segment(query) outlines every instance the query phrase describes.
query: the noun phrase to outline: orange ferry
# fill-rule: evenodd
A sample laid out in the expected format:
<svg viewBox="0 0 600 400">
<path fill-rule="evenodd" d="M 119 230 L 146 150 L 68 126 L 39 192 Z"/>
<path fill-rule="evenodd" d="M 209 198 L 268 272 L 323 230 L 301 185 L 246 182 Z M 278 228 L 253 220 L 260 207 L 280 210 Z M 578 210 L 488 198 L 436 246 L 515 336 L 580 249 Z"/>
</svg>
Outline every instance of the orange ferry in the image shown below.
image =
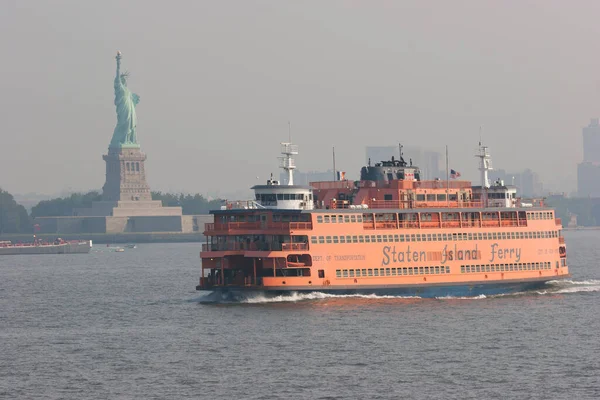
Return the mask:
<svg viewBox="0 0 600 400">
<path fill-rule="evenodd" d="M 202 272 L 197 290 L 208 290 L 235 295 L 246 292 L 321 292 L 347 294 L 407 295 L 424 297 L 471 296 L 518 292 L 541 287 L 548 281 L 569 277 L 562 226 L 553 209 L 544 206 L 543 201 L 526 203 L 516 195 L 516 188 L 499 181 L 490 184 L 487 177 L 492 163 L 487 147 L 480 145 L 477 156 L 480 160 L 481 186 L 474 186 L 468 181 L 421 180 L 419 168 L 404 160 L 401 145 L 399 158 L 362 167 L 360 181 L 337 180 L 312 183 L 308 186 L 293 185 L 294 155 L 298 154 L 297 145 L 282 143 L 281 167 L 289 174 L 287 186 L 271 179 L 264 185 L 254 186 L 255 200 L 231 202 L 212 212 L 215 221 L 205 225 L 206 243 L 201 247 Z"/>
</svg>

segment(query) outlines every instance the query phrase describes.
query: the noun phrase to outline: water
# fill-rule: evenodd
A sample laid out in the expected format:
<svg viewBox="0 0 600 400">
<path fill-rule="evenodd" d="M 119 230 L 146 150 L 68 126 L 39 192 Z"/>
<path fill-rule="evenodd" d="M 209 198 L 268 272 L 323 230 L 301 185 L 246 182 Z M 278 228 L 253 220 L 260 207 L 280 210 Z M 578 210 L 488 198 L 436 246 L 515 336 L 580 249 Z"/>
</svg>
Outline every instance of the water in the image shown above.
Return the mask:
<svg viewBox="0 0 600 400">
<path fill-rule="evenodd" d="M 194 289 L 199 273 L 198 244 L 147 244 L 118 253 L 97 245 L 89 255 L 11 256 L 0 257 L 0 398 L 15 399 L 234 399 L 394 399 L 523 399 L 591 399 L 600 397 L 600 274 L 600 232 L 568 232 L 566 237 L 573 280 L 550 285 L 542 291 L 506 296 L 467 298 L 426 299 L 366 296 L 294 295 L 272 299 L 256 296 L 243 303 L 205 304 Z"/>
</svg>

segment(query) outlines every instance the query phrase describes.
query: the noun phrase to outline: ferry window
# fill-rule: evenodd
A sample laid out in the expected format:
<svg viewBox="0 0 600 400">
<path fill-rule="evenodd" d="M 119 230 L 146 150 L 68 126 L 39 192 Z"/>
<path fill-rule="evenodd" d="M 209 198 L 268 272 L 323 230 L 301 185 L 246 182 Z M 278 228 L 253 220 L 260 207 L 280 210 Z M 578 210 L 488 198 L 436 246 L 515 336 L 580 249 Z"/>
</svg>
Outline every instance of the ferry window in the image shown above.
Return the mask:
<svg viewBox="0 0 600 400">
<path fill-rule="evenodd" d="M 339 242 L 342 243 L 346 243 L 346 237 L 344 236 L 340 236 L 339 238 Z"/>
<path fill-rule="evenodd" d="M 444 194 L 437 194 L 437 201 L 446 201 L 446 195 Z"/>
<path fill-rule="evenodd" d="M 351 214 L 350 219 L 352 223 L 356 222 L 356 217 L 355 215 L 352 215 Z"/>
<path fill-rule="evenodd" d="M 331 223 L 336 223 L 337 221 L 337 217 L 336 215 L 332 215 L 331 218 Z"/>
<path fill-rule="evenodd" d="M 348 277 L 348 271 L 349 270 L 345 269 L 343 271 L 343 277 L 346 278 Z"/>
<path fill-rule="evenodd" d="M 379 276 L 379 269 L 374 269 L 373 271 L 374 275 L 372 276 Z"/>
<path fill-rule="evenodd" d="M 449 195 L 449 200 L 452 201 L 457 201 L 457 195 L 456 193 L 452 193 L 450 194 Z"/>
<path fill-rule="evenodd" d="M 426 199 L 427 197 L 427 201 L 436 201 L 436 195 L 434 194 L 427 194 Z"/>
<path fill-rule="evenodd" d="M 365 243 L 370 243 L 371 241 L 370 235 L 365 235 Z"/>
<path fill-rule="evenodd" d="M 435 268 L 435 274 L 439 274 L 440 272 L 440 268 L 441 267 L 437 266 L 433 268 Z"/>
<path fill-rule="evenodd" d="M 432 237 L 432 241 L 438 241 L 438 236 L 440 235 L 436 234 L 433 234 Z"/>
<path fill-rule="evenodd" d="M 382 242 L 382 236 L 381 235 L 377 235 L 377 242 Z"/>
<path fill-rule="evenodd" d="M 402 273 L 403 275 L 407 275 L 408 274 L 408 270 L 405 266 L 403 269 L 402 267 Z M 398 273 L 400 276 L 400 270 L 399 268 Z"/>
<path fill-rule="evenodd" d="M 385 270 L 385 274 L 386 276 L 390 276 L 391 275 L 391 271 L 390 268 L 386 268 Z"/>
<path fill-rule="evenodd" d="M 326 223 L 330 223 L 330 217 L 329 215 L 325 215 L 324 218 L 324 222 Z"/>
<path fill-rule="evenodd" d="M 476 268 L 476 272 L 481 272 L 480 265 L 477 265 Z"/>
<path fill-rule="evenodd" d="M 352 243 L 352 237 L 349 235 L 348 235 L 345 237 L 346 243 Z"/>
<path fill-rule="evenodd" d="M 326 236 L 326 243 L 332 243 L 332 237 L 330 236 Z"/>
<path fill-rule="evenodd" d="M 392 276 L 396 276 L 397 275 L 397 271 L 396 268 L 392 268 L 391 270 L 391 274 Z"/>
<path fill-rule="evenodd" d="M 311 236 L 311 244 L 316 244 L 317 242 L 317 237 L 315 236 Z"/>
<path fill-rule="evenodd" d="M 485 266 L 486 272 L 490 272 L 490 265 L 487 265 Z"/>
<path fill-rule="evenodd" d="M 333 236 L 333 243 L 339 243 L 338 236 Z"/>
<path fill-rule="evenodd" d="M 367 270 L 366 269 L 362 269 L 362 274 L 363 278 L 365 276 L 367 276 Z"/>
<path fill-rule="evenodd" d="M 352 243 L 358 243 L 358 236 L 354 235 L 356 236 L 352 236 Z"/>
<path fill-rule="evenodd" d="M 506 240 L 507 239 L 506 234 L 506 232 L 502 232 L 501 234 L 501 238 L 502 240 Z"/>
<path fill-rule="evenodd" d="M 387 201 L 391 201 L 393 200 L 392 195 L 393 194 L 384 194 L 384 200 Z"/>
<path fill-rule="evenodd" d="M 429 267 L 424 267 L 424 272 L 425 274 L 429 274 L 430 272 L 429 271 Z"/>
<path fill-rule="evenodd" d="M 413 275 L 413 269 L 414 268 L 410 267 L 408 269 L 408 275 Z"/>
<path fill-rule="evenodd" d="M 399 235 L 399 240 L 400 242 L 404 242 L 405 240 L 405 236 L 403 235 Z"/>
<path fill-rule="evenodd" d="M 421 241 L 421 234 L 416 234 L 416 241 L 419 242 Z"/>
<path fill-rule="evenodd" d="M 318 270 L 318 276 L 319 278 L 323 278 L 325 277 L 324 270 Z"/>
<path fill-rule="evenodd" d="M 359 241 L 360 243 L 364 243 L 364 236 L 362 235 L 359 236 Z"/>
<path fill-rule="evenodd" d="M 388 236 L 387 235 L 383 235 L 383 242 L 388 242 Z"/>
<path fill-rule="evenodd" d="M 448 265 L 446 268 L 446 273 L 449 274 L 450 272 L 450 268 Z"/>
<path fill-rule="evenodd" d="M 362 217 L 363 216 L 360 215 L 356 216 L 357 223 L 358 222 L 362 222 Z"/>
<path fill-rule="evenodd" d="M 399 235 L 395 234 L 394 237 L 394 242 L 399 242 Z"/>
<path fill-rule="evenodd" d="M 419 201 L 425 201 L 425 195 L 421 194 L 417 194 L 416 196 L 416 200 Z"/>
<path fill-rule="evenodd" d="M 354 272 L 356 273 L 356 277 L 360 277 L 361 275 L 361 271 L 362 270 L 358 269 Z"/>
<path fill-rule="evenodd" d="M 354 270 L 350 269 L 352 270 L 349 270 L 349 277 L 354 277 L 355 273 L 354 275 Z"/>
<path fill-rule="evenodd" d="M 319 243 L 321 244 L 325 243 L 324 238 L 324 236 L 319 236 Z"/>
<path fill-rule="evenodd" d="M 371 235 L 371 242 L 374 243 L 376 242 L 376 237 L 375 235 Z"/>
<path fill-rule="evenodd" d="M 368 269 L 368 276 L 373 276 L 373 270 L 372 269 Z"/>
<path fill-rule="evenodd" d="M 336 270 L 336 276 L 337 278 L 341 278 L 341 270 Z"/>
<path fill-rule="evenodd" d="M 443 241 L 447 241 L 448 239 L 448 235 L 444 233 L 443 235 L 442 233 L 442 237 Z"/>
<path fill-rule="evenodd" d="M 350 216 L 346 215 L 344 217 L 344 221 L 345 223 L 349 223 L 350 221 Z"/>
<path fill-rule="evenodd" d="M 467 236 L 467 240 L 469 240 L 469 241 L 473 239 L 472 236 L 472 234 L 470 233 L 469 232 Z"/>
<path fill-rule="evenodd" d="M 283 200 L 284 198 L 283 199 L 283 195 L 284 194 L 281 193 L 277 194 L 277 200 Z"/>
<path fill-rule="evenodd" d="M 419 267 L 419 274 L 422 274 L 420 275 L 424 274 L 424 268 L 423 267 Z"/>
<path fill-rule="evenodd" d="M 322 223 L 323 221 L 323 216 L 319 215 L 318 217 L 317 215 L 317 223 Z"/>
<path fill-rule="evenodd" d="M 461 273 L 465 273 L 466 271 L 465 270 L 465 266 L 461 266 Z"/>
<path fill-rule="evenodd" d="M 493 240 L 497 240 L 498 239 L 497 234 L 496 232 L 493 232 L 492 235 Z"/>
</svg>

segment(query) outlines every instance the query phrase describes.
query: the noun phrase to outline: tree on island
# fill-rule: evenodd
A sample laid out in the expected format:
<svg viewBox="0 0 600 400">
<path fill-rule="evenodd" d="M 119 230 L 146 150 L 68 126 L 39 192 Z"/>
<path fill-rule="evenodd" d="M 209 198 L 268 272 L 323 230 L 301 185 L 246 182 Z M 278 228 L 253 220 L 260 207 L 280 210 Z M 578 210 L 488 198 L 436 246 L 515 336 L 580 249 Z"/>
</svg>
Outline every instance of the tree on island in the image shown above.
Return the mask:
<svg viewBox="0 0 600 400">
<path fill-rule="evenodd" d="M 4 190 L 0 189 L 0 234 L 11 233 L 32 233 L 32 227 L 31 222 L 25 207 L 17 203 L 12 195 Z"/>
<path fill-rule="evenodd" d="M 87 193 L 74 193 L 67 197 L 62 197 L 41 201 L 31 209 L 31 218 L 41 217 L 62 216 L 72 216 L 74 209 L 81 208 L 90 208 L 93 201 L 99 201 L 103 198 L 99 191 L 91 191 Z M 152 200 L 162 200 L 162 205 L 166 207 L 173 206 L 181 206 L 184 215 L 207 214 L 210 210 L 219 209 L 222 204 L 222 200 L 218 199 L 214 200 L 209 200 L 199 194 L 191 195 L 163 193 L 161 192 L 152 192 Z"/>
<path fill-rule="evenodd" d="M 93 201 L 100 201 L 102 197 L 99 191 L 91 191 L 87 193 L 74 193 L 67 197 L 63 197 L 40 201 L 36 206 L 32 207 L 31 214 L 32 218 L 39 217 L 62 216 L 69 216 L 73 215 L 73 210 L 77 208 L 90 208 Z"/>
<path fill-rule="evenodd" d="M 152 192 L 152 200 L 161 200 L 163 206 L 168 207 L 180 206 L 184 215 L 189 215 L 208 214 L 209 210 L 219 209 L 222 204 L 222 200 L 220 199 L 209 200 L 200 194 L 191 195 L 191 194 L 184 195 L 183 193 L 178 194 L 174 194 L 158 192 Z"/>
</svg>

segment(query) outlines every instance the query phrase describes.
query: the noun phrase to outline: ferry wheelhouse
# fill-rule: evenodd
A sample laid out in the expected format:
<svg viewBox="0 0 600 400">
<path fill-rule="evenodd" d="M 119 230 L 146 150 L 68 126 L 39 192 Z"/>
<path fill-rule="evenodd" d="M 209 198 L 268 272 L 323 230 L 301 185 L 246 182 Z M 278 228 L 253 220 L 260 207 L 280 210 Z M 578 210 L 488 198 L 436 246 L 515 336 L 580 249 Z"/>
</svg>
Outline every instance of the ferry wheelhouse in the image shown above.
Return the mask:
<svg viewBox="0 0 600 400">
<path fill-rule="evenodd" d="M 482 185 L 473 187 L 469 181 L 449 180 L 421 181 L 419 168 L 405 161 L 400 147 L 399 158 L 362 167 L 360 181 L 338 180 L 312 183 L 308 186 L 294 185 L 293 174 L 295 167 L 293 156 L 298 154 L 297 145 L 282 143 L 281 167 L 289 174 L 286 186 L 271 178 L 266 185 L 254 185 L 255 200 L 228 202 L 218 210 L 212 211 L 214 222 L 205 225 L 206 243 L 201 246 L 202 270 L 198 290 L 210 290 L 223 293 L 252 291 L 271 292 L 312 292 L 398 294 L 426 297 L 467 296 L 516 292 L 541 287 L 548 281 L 569 277 L 561 220 L 541 201 L 526 203 L 516 196 L 516 188 L 498 180 L 491 185 L 488 180 L 491 160 L 487 147 L 480 145 L 478 154 Z"/>
</svg>

